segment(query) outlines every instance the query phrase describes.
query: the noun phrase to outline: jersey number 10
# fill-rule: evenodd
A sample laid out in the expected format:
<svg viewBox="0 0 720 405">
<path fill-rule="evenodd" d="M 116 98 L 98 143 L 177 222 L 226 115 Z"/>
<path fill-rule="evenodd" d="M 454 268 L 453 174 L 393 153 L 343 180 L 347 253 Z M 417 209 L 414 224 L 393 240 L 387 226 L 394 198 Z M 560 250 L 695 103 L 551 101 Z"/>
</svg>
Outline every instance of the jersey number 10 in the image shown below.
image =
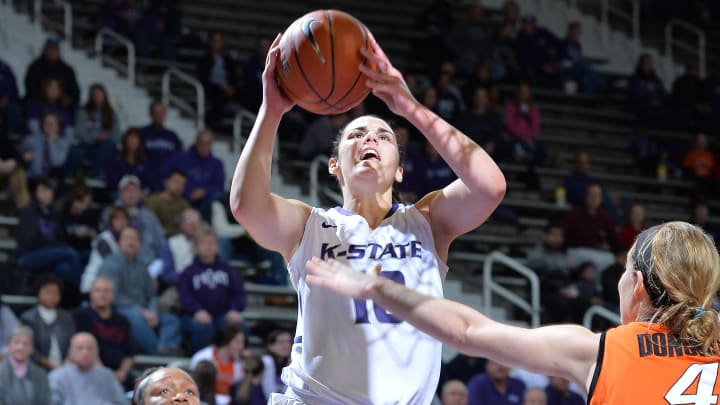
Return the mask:
<svg viewBox="0 0 720 405">
<path fill-rule="evenodd" d="M 354 299 L 355 315 L 355 324 L 369 324 L 370 322 L 368 314 L 368 300 L 362 300 Z M 390 324 L 398 324 L 402 322 L 402 320 L 394 316 L 373 302 L 372 305 L 375 317 L 379 323 Z M 399 271 L 381 271 L 380 276 L 390 279 L 400 284 L 405 285 L 405 279 L 403 274 Z"/>
</svg>

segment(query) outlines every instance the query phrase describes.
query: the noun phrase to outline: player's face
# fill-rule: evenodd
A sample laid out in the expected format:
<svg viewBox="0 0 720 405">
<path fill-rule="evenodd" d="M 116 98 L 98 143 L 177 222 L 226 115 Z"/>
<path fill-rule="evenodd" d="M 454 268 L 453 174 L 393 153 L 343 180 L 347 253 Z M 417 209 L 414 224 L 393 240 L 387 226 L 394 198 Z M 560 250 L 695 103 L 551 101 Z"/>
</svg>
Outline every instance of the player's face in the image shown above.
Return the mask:
<svg viewBox="0 0 720 405">
<path fill-rule="evenodd" d="M 189 405 L 200 405 L 198 390 L 196 385 L 187 374 L 179 370 L 171 369 L 164 369 L 156 372 L 150 377 L 152 379 L 143 393 L 143 404 L 160 405 L 182 403 Z"/>
<path fill-rule="evenodd" d="M 336 169 L 334 173 L 341 178 L 341 185 L 343 180 L 347 181 L 351 178 L 374 180 L 386 187 L 391 187 L 394 182 L 402 180 L 402 170 L 399 166 L 399 151 L 396 138 L 392 130 L 386 122 L 374 117 L 363 116 L 356 119 L 347 125 L 339 144 L 337 161 L 331 161 L 331 170 Z"/>
</svg>

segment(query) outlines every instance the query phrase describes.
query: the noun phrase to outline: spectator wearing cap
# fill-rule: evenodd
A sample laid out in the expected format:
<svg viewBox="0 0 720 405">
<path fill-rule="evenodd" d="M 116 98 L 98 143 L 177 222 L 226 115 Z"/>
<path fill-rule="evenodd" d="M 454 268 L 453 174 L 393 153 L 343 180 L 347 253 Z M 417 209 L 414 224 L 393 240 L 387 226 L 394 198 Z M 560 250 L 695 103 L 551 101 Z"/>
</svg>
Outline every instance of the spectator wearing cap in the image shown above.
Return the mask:
<svg viewBox="0 0 720 405">
<path fill-rule="evenodd" d="M 48 112 L 43 115 L 40 124 L 40 133 L 35 133 L 28 136 L 23 140 L 18 149 L 28 169 L 27 175 L 30 179 L 45 176 L 62 177 L 64 167 L 70 147 L 70 141 L 66 138 L 61 136 L 61 124 L 58 115 L 52 112 Z"/>
<path fill-rule="evenodd" d="M 145 206 L 156 215 L 163 229 L 166 236 L 171 236 L 179 232 L 178 218 L 185 209 L 189 207 L 188 203 L 182 196 L 186 186 L 186 177 L 184 173 L 179 170 L 172 170 L 165 179 L 165 186 L 164 190 L 153 194 L 146 199 Z"/>
<path fill-rule="evenodd" d="M 59 38 L 52 36 L 47 39 L 42 53 L 28 68 L 25 78 L 25 87 L 28 100 L 42 98 L 41 87 L 45 80 L 51 78 L 55 78 L 59 80 L 68 100 L 67 104 L 74 109 L 79 105 L 79 96 L 80 92 L 74 69 L 62 60 L 59 47 Z"/>
<path fill-rule="evenodd" d="M 188 176 L 184 194 L 185 198 L 205 217 L 209 217 L 211 203 L 223 195 L 225 188 L 225 175 L 223 163 L 212 154 L 213 133 L 209 130 L 200 130 L 193 145 L 175 161 L 175 167 L 181 169 Z"/>
<path fill-rule="evenodd" d="M 130 217 L 130 223 L 140 231 L 143 235 L 144 246 L 148 248 L 151 255 L 155 258 L 159 257 L 161 254 L 166 242 L 163 230 L 161 225 L 154 213 L 145 207 L 142 203 L 143 196 L 142 185 L 140 179 L 133 175 L 126 175 L 120 181 L 118 185 L 118 200 L 115 205 L 126 209 Z M 108 207 L 103 214 L 103 222 L 106 224 L 110 211 Z"/>
<path fill-rule="evenodd" d="M 118 312 L 130 322 L 132 340 L 147 354 L 153 355 L 159 352 L 164 354 L 177 353 L 181 342 L 179 319 L 175 315 L 159 311 L 157 295 L 155 285 L 148 271 L 148 267 L 152 260 L 141 248 L 141 231 L 129 225 L 121 231 L 118 243 L 119 251 L 107 257 L 103 262 L 99 270 L 99 275 L 112 281 L 116 290 L 116 303 Z"/>
<path fill-rule="evenodd" d="M 168 162 L 172 161 L 178 153 L 182 151 L 182 143 L 175 132 L 165 127 L 166 112 L 166 108 L 160 101 L 153 101 L 150 106 L 149 111 L 151 118 L 150 124 L 140 129 L 141 138 L 145 146 L 148 184 L 149 189 L 154 190 L 160 189 L 168 169 Z"/>
<path fill-rule="evenodd" d="M 119 154 L 113 157 L 107 164 L 105 177 L 108 190 L 117 190 L 120 179 L 127 175 L 133 175 L 139 178 L 143 184 L 147 185 L 148 171 L 146 160 L 145 148 L 138 128 L 131 127 L 126 130 L 122 137 Z"/>
<path fill-rule="evenodd" d="M 20 212 L 16 237 L 18 245 L 18 265 L 21 269 L 31 272 L 53 272 L 64 280 L 75 286 L 79 286 L 82 268 L 80 258 L 77 252 L 65 243 L 63 232 L 54 203 L 55 185 L 50 179 L 42 178 L 36 181 L 34 193 L 34 198 L 30 204 Z"/>
</svg>

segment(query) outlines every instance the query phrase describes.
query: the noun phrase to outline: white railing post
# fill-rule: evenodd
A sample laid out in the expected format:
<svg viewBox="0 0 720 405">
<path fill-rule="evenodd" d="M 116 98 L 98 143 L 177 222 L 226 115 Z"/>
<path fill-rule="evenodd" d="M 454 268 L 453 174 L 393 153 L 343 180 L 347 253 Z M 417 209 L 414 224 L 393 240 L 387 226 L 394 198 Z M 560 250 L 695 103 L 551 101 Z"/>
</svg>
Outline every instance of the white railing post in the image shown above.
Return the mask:
<svg viewBox="0 0 720 405">
<path fill-rule="evenodd" d="M 318 174 L 319 169 L 322 165 L 326 165 L 330 157 L 323 155 L 318 155 L 312 160 L 309 171 L 310 183 L 310 204 L 316 207 L 320 205 L 320 188 Z"/>
<path fill-rule="evenodd" d="M 203 86 L 197 79 L 189 75 L 174 67 L 171 67 L 165 71 L 162 77 L 162 96 L 163 104 L 169 106 L 171 102 L 175 103 L 179 108 L 183 109 L 187 112 L 195 115 L 196 123 L 196 129 L 201 129 L 205 127 L 205 95 Z M 196 95 L 196 105 L 195 112 L 188 104 L 183 102 L 180 98 L 176 98 L 172 96 L 170 82 L 173 76 L 187 83 L 194 87 Z"/>
<path fill-rule="evenodd" d="M 607 309 L 607 308 L 597 305 L 593 305 L 586 311 L 583 317 L 583 326 L 588 329 L 592 329 L 592 320 L 595 316 L 599 316 L 617 325 L 621 323 L 621 317 L 616 313 Z"/>
<path fill-rule="evenodd" d="M 698 55 L 698 68 L 701 77 L 705 77 L 706 71 L 706 36 L 704 31 L 698 27 L 683 20 L 677 19 L 673 19 L 668 22 L 665 31 L 665 51 L 666 55 L 674 65 L 673 56 L 673 46 L 674 40 L 673 35 L 674 27 L 677 26 L 683 28 L 696 34 L 698 38 L 698 44 L 696 52 Z"/>
<path fill-rule="evenodd" d="M 531 327 L 538 327 L 540 324 L 540 283 L 539 278 L 534 271 L 520 263 L 516 260 L 498 251 L 494 251 L 489 254 L 485 260 L 483 268 L 483 298 L 484 306 L 483 310 L 485 314 L 490 314 L 492 306 L 492 294 L 500 295 L 514 305 L 522 309 L 531 316 Z M 494 281 L 492 275 L 493 266 L 495 262 L 500 262 L 512 270 L 529 280 L 530 286 L 530 303 L 518 295 Z"/>
<path fill-rule="evenodd" d="M 135 46 L 130 40 L 111 29 L 107 27 L 100 29 L 95 38 L 95 52 L 99 65 L 102 66 L 103 47 L 105 35 L 109 36 L 124 46 L 127 51 L 127 58 L 128 58 L 126 70 L 128 80 L 131 85 L 135 86 Z"/>
<path fill-rule="evenodd" d="M 245 119 L 253 123 L 257 117 L 256 115 L 245 109 L 241 109 L 236 115 L 233 121 L 233 138 L 232 151 L 239 154 L 246 139 L 246 138 L 242 132 L 245 124 Z M 277 150 L 274 150 L 274 153 L 277 153 Z"/>
</svg>

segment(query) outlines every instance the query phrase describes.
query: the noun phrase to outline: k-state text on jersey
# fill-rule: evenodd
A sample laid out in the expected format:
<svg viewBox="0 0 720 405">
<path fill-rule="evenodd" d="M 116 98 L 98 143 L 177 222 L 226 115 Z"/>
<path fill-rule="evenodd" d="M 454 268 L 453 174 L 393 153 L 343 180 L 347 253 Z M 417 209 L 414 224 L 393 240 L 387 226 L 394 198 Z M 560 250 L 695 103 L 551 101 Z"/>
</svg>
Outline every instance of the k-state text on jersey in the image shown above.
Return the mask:
<svg viewBox="0 0 720 405">
<path fill-rule="evenodd" d="M 349 244 L 347 248 L 342 250 L 342 244 L 338 244 L 332 245 L 328 243 L 322 243 L 320 257 L 323 260 L 345 257 L 349 260 L 366 258 L 374 260 L 381 260 L 385 258 L 394 258 L 398 259 L 415 258 L 421 258 L 423 251 L 422 243 L 419 241 L 411 241 L 411 242 L 400 244 L 388 243 L 384 245 L 376 243 L 360 244 Z"/>
</svg>

